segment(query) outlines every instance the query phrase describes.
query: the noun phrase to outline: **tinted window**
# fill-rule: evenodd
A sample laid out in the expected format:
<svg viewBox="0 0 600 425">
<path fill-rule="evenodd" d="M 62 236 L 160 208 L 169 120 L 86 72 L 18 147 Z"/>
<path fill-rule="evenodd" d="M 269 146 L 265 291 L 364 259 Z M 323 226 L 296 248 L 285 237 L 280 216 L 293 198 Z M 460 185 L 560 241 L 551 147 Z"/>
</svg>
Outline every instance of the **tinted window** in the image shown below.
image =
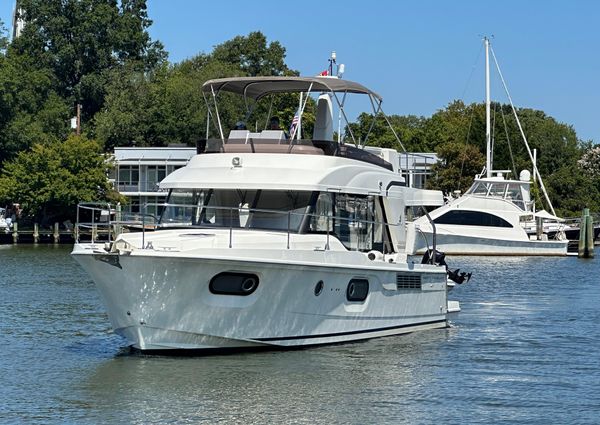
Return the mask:
<svg viewBox="0 0 600 425">
<path fill-rule="evenodd" d="M 467 225 L 476 226 L 505 227 L 512 227 L 510 223 L 498 216 L 491 214 L 477 211 L 457 210 L 452 210 L 438 218 L 434 219 L 434 223 L 439 224 Z"/>
</svg>

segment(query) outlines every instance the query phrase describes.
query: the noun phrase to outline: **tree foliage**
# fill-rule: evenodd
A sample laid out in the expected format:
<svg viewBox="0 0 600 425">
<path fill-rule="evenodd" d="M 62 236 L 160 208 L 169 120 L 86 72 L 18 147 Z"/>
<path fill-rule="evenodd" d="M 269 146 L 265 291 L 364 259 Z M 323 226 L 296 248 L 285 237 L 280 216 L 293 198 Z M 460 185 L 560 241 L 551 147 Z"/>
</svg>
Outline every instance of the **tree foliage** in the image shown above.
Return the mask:
<svg viewBox="0 0 600 425">
<path fill-rule="evenodd" d="M 213 60 L 238 66 L 241 71 L 246 75 L 251 76 L 268 76 L 298 74 L 289 69 L 284 61 L 285 57 L 285 49 L 280 43 L 276 41 L 268 43 L 265 35 L 258 31 L 249 33 L 248 36 L 238 36 L 215 47 L 211 55 Z"/>
<path fill-rule="evenodd" d="M 581 157 L 577 162 L 577 164 L 581 170 L 583 170 L 589 177 L 596 178 L 600 178 L 600 145 L 597 145 L 586 150 Z"/>
<path fill-rule="evenodd" d="M 129 69 L 120 70 L 111 74 L 110 82 L 107 86 L 106 104 L 102 111 L 96 115 L 94 135 L 110 149 L 116 146 L 165 146 L 169 144 L 195 144 L 196 140 L 206 136 L 207 112 L 202 92 L 202 85 L 209 79 L 237 76 L 295 74 L 284 64 L 285 50 L 278 42 L 268 43 L 266 38 L 261 32 L 254 32 L 246 36 L 240 36 L 215 47 L 211 54 L 202 54 L 174 65 L 163 64 L 152 72 L 139 72 Z M 268 100 L 255 105 L 253 114 L 248 117 L 244 116 L 244 104 L 238 96 L 232 96 L 221 92 L 218 99 L 221 122 L 226 133 L 238 121 L 247 119 L 249 127 L 263 128 L 269 107 Z M 272 107 L 284 122 L 290 123 L 298 104 L 297 97 L 276 96 Z M 209 137 L 219 137 L 215 121 L 209 127 Z M 311 116 L 309 107 L 304 122 L 310 131 Z"/>
<path fill-rule="evenodd" d="M 74 207 L 79 202 L 117 199 L 118 195 L 113 190 L 107 179 L 107 175 L 112 165 L 98 143 L 81 136 L 70 135 L 64 142 L 48 144 L 36 144 L 28 151 L 21 151 L 15 159 L 5 164 L 0 181 L 0 203 L 17 202 L 21 204 L 24 214 L 43 224 L 74 218 L 75 211 Z"/>
<path fill-rule="evenodd" d="M 36 0 L 20 0 L 19 5 L 25 25 L 22 34 L 12 44 L 10 54 L 17 56 L 25 56 L 36 63 L 37 67 L 50 70 L 54 76 L 56 90 L 64 99 L 82 104 L 84 118 L 91 118 L 103 105 L 106 86 L 110 70 L 126 64 L 140 70 L 150 70 L 166 58 L 161 43 L 151 41 L 147 29 L 151 23 L 147 15 L 145 0 L 66 0 L 58 1 Z"/>
</svg>

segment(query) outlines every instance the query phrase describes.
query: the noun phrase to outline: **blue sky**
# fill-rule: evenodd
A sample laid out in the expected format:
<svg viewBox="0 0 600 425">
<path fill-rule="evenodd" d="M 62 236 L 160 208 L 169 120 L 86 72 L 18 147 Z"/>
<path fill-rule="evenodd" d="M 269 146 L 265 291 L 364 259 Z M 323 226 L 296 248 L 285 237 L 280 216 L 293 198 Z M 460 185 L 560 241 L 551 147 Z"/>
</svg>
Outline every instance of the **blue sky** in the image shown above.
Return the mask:
<svg viewBox="0 0 600 425">
<path fill-rule="evenodd" d="M 572 125 L 580 138 L 600 143 L 600 2 L 592 0 L 566 1 L 540 0 L 491 2 L 482 0 L 361 1 L 249 1 L 148 0 L 149 15 L 154 21 L 151 31 L 153 38 L 163 42 L 173 62 L 211 51 L 214 45 L 259 29 L 271 41 L 279 41 L 287 50 L 286 64 L 304 75 L 313 75 L 326 68 L 331 50 L 337 51 L 338 62 L 346 65 L 345 78 L 360 82 L 383 96 L 387 114 L 411 114 L 429 116 L 453 100 L 480 101 L 484 99 L 482 35 L 493 35 L 492 43 L 515 104 L 542 110 L 559 121 Z M 0 18 L 9 26 L 14 0 L 0 0 Z M 492 99 L 507 102 L 498 82 L 492 82 Z"/>
</svg>

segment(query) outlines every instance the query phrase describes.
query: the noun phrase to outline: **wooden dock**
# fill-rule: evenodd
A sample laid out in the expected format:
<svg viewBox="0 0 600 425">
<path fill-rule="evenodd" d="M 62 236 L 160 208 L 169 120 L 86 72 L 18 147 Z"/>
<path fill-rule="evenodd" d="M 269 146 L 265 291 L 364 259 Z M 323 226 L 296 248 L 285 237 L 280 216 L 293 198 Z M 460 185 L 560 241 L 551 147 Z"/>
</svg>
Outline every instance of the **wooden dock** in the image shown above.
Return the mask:
<svg viewBox="0 0 600 425">
<path fill-rule="evenodd" d="M 95 240 L 107 240 L 107 233 L 106 229 L 91 228 L 89 232 L 82 233 L 79 229 L 79 235 L 76 227 L 69 229 L 60 227 L 59 223 L 55 223 L 52 228 L 41 227 L 36 223 L 31 227 L 21 228 L 18 223 L 13 223 L 12 227 L 8 232 L 0 231 L 0 244 L 73 244 L 80 236 L 85 240 L 92 240 L 92 234 Z"/>
</svg>

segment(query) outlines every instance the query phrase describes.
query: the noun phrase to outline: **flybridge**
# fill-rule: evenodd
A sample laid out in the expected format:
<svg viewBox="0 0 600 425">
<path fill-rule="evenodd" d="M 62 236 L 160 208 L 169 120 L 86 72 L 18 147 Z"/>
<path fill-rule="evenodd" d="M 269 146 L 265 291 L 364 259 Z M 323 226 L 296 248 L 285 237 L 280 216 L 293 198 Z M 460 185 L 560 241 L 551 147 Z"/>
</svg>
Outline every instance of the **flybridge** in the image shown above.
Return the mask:
<svg viewBox="0 0 600 425">
<path fill-rule="evenodd" d="M 383 167 L 391 171 L 398 171 L 399 155 L 383 155 L 379 152 L 370 152 L 365 149 L 377 118 L 384 118 L 406 155 L 405 149 L 382 109 L 382 96 L 358 83 L 331 76 L 303 77 L 274 77 L 242 77 L 215 79 L 204 83 L 202 91 L 209 111 L 206 138 L 198 143 L 198 153 L 267 153 L 339 156 L 365 162 Z M 219 111 L 219 95 L 223 93 L 231 93 L 243 97 L 246 108 L 246 121 L 253 113 L 259 100 L 271 98 L 265 128 L 252 131 L 242 127 L 227 131 Z M 362 95 L 368 97 L 372 110 L 373 119 L 368 132 L 362 139 L 355 136 L 344 109 L 348 95 Z M 283 130 L 267 128 L 268 118 L 278 114 L 273 109 L 273 95 L 291 93 L 300 94 L 298 108 L 289 134 Z M 309 96 L 317 94 L 315 101 L 316 110 L 313 132 L 311 139 L 301 137 L 303 116 Z M 338 122 L 337 135 L 334 131 L 334 109 L 337 114 Z M 210 139 L 211 132 L 217 136 Z M 342 130 L 342 120 L 345 124 Z"/>
<path fill-rule="evenodd" d="M 273 109 L 274 105 L 274 95 L 285 93 L 300 94 L 298 107 L 294 119 L 298 124 L 291 127 L 290 134 L 285 137 L 291 140 L 301 139 L 302 118 L 310 95 L 317 94 L 315 119 L 313 139 L 334 141 L 334 108 L 336 109 L 338 121 L 336 142 L 340 144 L 352 143 L 356 148 L 366 146 L 376 119 L 382 117 L 386 120 L 401 147 L 405 151 L 403 146 L 382 109 L 382 97 L 361 84 L 336 77 L 289 77 L 273 76 L 271 77 L 240 77 L 216 79 L 205 82 L 203 86 L 203 95 L 209 111 L 208 119 L 212 122 L 212 129 L 222 141 L 226 141 L 228 133 L 224 126 L 219 110 L 219 95 L 224 92 L 238 95 L 243 98 L 246 109 L 246 120 L 253 114 L 258 102 L 265 98 L 270 98 L 267 116 L 263 130 L 268 130 L 269 117 L 278 117 L 278 111 Z M 367 96 L 372 109 L 373 121 L 367 133 L 362 140 L 358 140 L 351 127 L 345 111 L 345 106 L 348 95 L 356 95 Z M 210 122 L 207 122 L 207 140 L 211 129 Z M 343 129 L 345 134 L 342 134 L 342 119 L 345 125 Z M 238 130 L 246 128 L 235 128 Z"/>
</svg>

